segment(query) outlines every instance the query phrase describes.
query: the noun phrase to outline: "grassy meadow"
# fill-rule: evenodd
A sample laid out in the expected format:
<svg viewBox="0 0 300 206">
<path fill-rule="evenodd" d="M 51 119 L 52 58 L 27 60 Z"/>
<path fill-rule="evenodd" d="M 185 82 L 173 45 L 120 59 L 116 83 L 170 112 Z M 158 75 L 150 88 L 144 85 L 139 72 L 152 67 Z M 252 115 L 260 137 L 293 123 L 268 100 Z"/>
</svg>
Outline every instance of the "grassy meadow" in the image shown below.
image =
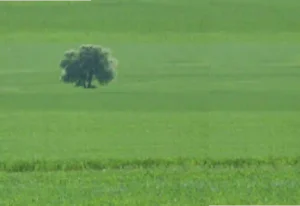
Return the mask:
<svg viewBox="0 0 300 206">
<path fill-rule="evenodd" d="M 300 26 L 300 2 L 296 0 L 93 0 L 89 2 L 0 2 L 0 205 L 143 205 L 181 205 L 246 204 L 300 204 Z M 117 78 L 107 86 L 91 90 L 77 88 L 59 81 L 60 72 L 59 63 L 65 51 L 85 43 L 98 44 L 110 48 L 119 62 Z"/>
</svg>

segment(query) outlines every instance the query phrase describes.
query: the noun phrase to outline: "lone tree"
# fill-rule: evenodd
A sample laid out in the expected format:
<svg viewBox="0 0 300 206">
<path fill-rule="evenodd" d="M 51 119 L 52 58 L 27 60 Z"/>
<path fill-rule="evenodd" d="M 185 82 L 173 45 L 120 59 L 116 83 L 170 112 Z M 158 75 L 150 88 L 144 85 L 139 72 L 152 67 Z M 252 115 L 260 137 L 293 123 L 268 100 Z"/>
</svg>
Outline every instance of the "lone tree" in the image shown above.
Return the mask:
<svg viewBox="0 0 300 206">
<path fill-rule="evenodd" d="M 59 65 L 63 71 L 60 79 L 65 83 L 74 83 L 76 87 L 91 88 L 96 88 L 92 83 L 93 79 L 96 79 L 100 85 L 105 85 L 112 81 L 116 75 L 117 60 L 111 56 L 111 52 L 107 49 L 97 45 L 82 45 L 76 50 L 69 50 L 64 53 L 64 56 Z"/>
</svg>

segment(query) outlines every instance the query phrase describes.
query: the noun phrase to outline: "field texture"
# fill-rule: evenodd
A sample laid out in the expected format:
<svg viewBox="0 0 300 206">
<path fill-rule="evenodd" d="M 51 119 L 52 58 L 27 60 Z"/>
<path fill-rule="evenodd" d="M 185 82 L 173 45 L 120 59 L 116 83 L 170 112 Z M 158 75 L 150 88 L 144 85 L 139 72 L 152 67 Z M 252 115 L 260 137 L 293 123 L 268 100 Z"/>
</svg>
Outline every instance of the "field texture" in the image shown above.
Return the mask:
<svg viewBox="0 0 300 206">
<path fill-rule="evenodd" d="M 238 204 L 300 204 L 300 26 L 300 0 L 103 0 L 92 0 L 92 2 L 0 2 L 0 205 L 181 205 Z M 60 72 L 59 63 L 65 51 L 85 43 L 99 44 L 110 48 L 119 61 L 118 76 L 110 85 L 92 90 L 79 89 L 59 81 Z"/>
</svg>

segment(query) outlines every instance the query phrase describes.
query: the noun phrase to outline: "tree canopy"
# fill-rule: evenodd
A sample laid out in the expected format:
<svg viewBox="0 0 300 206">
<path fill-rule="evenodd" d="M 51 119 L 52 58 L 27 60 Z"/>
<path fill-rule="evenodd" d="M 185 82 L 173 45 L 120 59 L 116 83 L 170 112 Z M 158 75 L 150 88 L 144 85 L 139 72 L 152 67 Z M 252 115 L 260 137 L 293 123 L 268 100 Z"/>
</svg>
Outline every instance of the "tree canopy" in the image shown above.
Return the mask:
<svg viewBox="0 0 300 206">
<path fill-rule="evenodd" d="M 65 52 L 63 58 L 60 62 L 59 66 L 63 71 L 61 76 L 61 80 L 65 83 L 72 83 L 79 87 L 88 88 L 92 88 L 96 87 L 92 84 L 93 79 L 96 79 L 100 85 L 106 85 L 114 79 L 116 75 L 116 71 L 117 61 L 112 55 L 109 49 L 103 47 L 98 45 L 82 45 L 76 50 L 72 49 Z"/>
</svg>

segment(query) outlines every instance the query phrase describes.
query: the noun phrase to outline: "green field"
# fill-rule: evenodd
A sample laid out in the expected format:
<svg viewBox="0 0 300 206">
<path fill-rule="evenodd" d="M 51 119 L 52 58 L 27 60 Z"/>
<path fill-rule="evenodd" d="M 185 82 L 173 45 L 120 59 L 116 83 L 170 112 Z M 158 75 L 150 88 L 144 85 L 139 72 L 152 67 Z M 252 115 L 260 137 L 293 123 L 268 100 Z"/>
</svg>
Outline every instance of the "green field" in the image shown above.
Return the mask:
<svg viewBox="0 0 300 206">
<path fill-rule="evenodd" d="M 102 0 L 92 0 L 92 2 L 0 2 L 0 205 L 162 205 L 265 204 L 300 204 L 300 51 L 300 0 Z M 107 86 L 91 90 L 77 88 L 59 81 L 60 72 L 59 63 L 65 51 L 85 43 L 99 44 L 110 48 L 119 62 L 117 78 Z"/>
</svg>

